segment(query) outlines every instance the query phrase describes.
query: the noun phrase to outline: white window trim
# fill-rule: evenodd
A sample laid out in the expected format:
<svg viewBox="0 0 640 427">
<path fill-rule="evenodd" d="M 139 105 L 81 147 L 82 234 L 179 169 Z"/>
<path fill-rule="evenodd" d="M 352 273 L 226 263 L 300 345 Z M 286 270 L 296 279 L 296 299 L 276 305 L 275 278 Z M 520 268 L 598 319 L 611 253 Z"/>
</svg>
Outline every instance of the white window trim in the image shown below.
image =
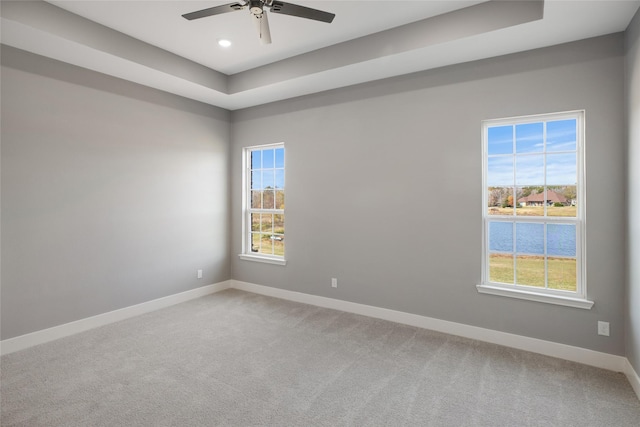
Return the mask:
<svg viewBox="0 0 640 427">
<path fill-rule="evenodd" d="M 279 257 L 272 257 L 265 255 L 259 255 L 261 256 L 256 255 L 246 254 L 243 253 L 238 255 L 240 259 L 244 260 L 264 263 L 278 265 L 282 265 L 282 266 L 286 265 L 286 259 Z"/>
<path fill-rule="evenodd" d="M 268 144 L 244 147 L 242 153 L 242 253 L 238 254 L 239 258 L 243 260 L 285 266 L 286 262 L 285 256 L 263 254 L 254 254 L 250 252 L 251 244 L 251 235 L 249 227 L 251 210 L 249 208 L 251 203 L 250 198 L 251 196 L 248 187 L 250 180 L 249 176 L 251 163 L 249 157 L 252 150 L 256 150 L 270 148 L 284 148 L 284 142 Z M 286 152 L 285 154 L 285 181 L 286 179 Z M 286 244 L 285 246 L 285 254 L 286 256 Z M 281 213 L 284 214 L 284 209 Z"/>
<path fill-rule="evenodd" d="M 487 284 L 476 285 L 479 294 L 480 293 L 515 298 L 552 304 L 587 309 L 591 309 L 595 302 L 586 299 L 570 297 L 568 296 L 546 294 L 538 292 L 533 292 L 522 289 L 508 289 L 504 287 Z"/>
<path fill-rule="evenodd" d="M 483 220 L 482 249 L 482 281 L 476 287 L 479 293 L 508 297 L 585 309 L 591 309 L 595 302 L 587 300 L 586 261 L 586 227 L 585 214 L 586 210 L 585 185 L 585 110 L 579 110 L 560 113 L 555 113 L 487 120 L 482 122 L 482 163 L 483 167 L 482 215 Z M 488 146 L 488 128 L 496 126 L 538 122 L 552 120 L 573 119 L 577 119 L 577 130 L 576 153 L 578 161 L 577 168 L 577 194 L 579 202 L 577 206 L 576 218 L 552 217 L 516 217 L 527 222 L 543 222 L 550 221 L 554 223 L 562 222 L 575 223 L 579 230 L 576 236 L 577 288 L 576 292 L 536 288 L 519 285 L 512 285 L 492 282 L 488 280 L 487 256 L 488 252 L 488 222 L 501 220 L 513 222 L 514 216 L 488 215 L 487 210 L 488 191 L 487 180 Z"/>
</svg>

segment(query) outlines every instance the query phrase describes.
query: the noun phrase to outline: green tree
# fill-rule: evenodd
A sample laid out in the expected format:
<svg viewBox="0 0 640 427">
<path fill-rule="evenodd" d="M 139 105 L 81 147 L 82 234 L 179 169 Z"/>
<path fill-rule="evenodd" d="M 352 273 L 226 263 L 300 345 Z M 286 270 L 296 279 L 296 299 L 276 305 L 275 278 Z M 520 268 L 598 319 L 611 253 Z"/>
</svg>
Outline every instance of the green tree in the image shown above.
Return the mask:
<svg viewBox="0 0 640 427">
<path fill-rule="evenodd" d="M 576 199 L 577 196 L 576 191 L 576 187 L 572 186 L 568 186 L 563 189 L 562 193 L 563 195 L 567 200 L 568 201 Z"/>
</svg>

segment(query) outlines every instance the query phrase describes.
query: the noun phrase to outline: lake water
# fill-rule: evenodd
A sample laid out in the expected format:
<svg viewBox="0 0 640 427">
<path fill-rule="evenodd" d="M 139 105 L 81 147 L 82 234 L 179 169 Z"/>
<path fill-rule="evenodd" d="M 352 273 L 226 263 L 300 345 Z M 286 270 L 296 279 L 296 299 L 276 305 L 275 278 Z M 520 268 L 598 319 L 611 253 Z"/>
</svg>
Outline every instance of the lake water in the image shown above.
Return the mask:
<svg viewBox="0 0 640 427">
<path fill-rule="evenodd" d="M 529 255 L 544 255 L 545 223 L 519 223 L 515 224 L 507 222 L 489 221 L 489 248 L 491 252 L 514 252 Z M 576 226 L 572 224 L 546 224 L 547 256 L 576 257 Z M 514 232 L 515 234 L 515 252 L 514 250 Z"/>
</svg>

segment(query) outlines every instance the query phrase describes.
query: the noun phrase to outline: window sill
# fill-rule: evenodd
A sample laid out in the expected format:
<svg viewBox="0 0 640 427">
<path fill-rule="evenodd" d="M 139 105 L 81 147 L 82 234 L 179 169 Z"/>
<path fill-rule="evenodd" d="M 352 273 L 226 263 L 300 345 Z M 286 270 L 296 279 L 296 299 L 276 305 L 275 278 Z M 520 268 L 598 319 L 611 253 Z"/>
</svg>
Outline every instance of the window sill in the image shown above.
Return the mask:
<svg viewBox="0 0 640 427">
<path fill-rule="evenodd" d="M 254 255 L 246 254 L 238 254 L 239 258 L 243 260 L 249 261 L 266 263 L 270 264 L 281 265 L 283 266 L 286 265 L 286 260 L 283 258 L 275 258 L 271 257 Z"/>
<path fill-rule="evenodd" d="M 486 284 L 482 284 L 476 286 L 479 293 L 502 296 L 552 304 L 560 305 L 584 309 L 591 309 L 595 302 L 584 299 L 567 297 L 563 296 L 544 294 L 523 290 L 515 289 L 510 289 Z"/>
</svg>

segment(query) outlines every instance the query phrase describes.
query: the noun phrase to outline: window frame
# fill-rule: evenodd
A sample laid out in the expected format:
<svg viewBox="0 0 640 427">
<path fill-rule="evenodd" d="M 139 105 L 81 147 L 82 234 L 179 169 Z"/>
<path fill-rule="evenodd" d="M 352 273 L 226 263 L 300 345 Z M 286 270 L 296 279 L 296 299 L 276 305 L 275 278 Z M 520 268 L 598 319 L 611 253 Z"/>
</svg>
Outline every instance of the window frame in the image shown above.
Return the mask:
<svg viewBox="0 0 640 427">
<path fill-rule="evenodd" d="M 587 298 L 586 263 L 586 227 L 585 214 L 586 210 L 585 171 L 585 110 L 572 111 L 493 119 L 482 121 L 482 268 L 481 283 L 476 286 L 479 293 L 510 297 L 586 309 L 591 309 L 594 303 Z M 578 201 L 576 208 L 576 217 L 547 216 L 547 205 L 543 200 L 544 216 L 516 215 L 517 193 L 513 193 L 514 215 L 490 215 L 487 203 L 489 199 L 488 172 L 489 155 L 488 146 L 489 127 L 514 126 L 525 124 L 563 120 L 576 119 L 576 194 Z M 489 281 L 489 222 L 504 222 L 512 224 L 515 230 L 517 223 L 527 223 L 544 224 L 544 239 L 546 248 L 546 228 L 548 224 L 576 224 L 576 292 L 514 284 Z M 548 275 L 547 254 L 545 249 L 545 283 Z M 517 254 L 515 244 L 516 237 L 514 232 L 514 245 L 513 250 L 515 275 L 515 258 Z M 545 147 L 543 152 L 544 163 L 546 166 L 546 155 L 553 152 L 548 152 Z M 514 149 L 514 177 L 516 172 L 516 153 Z M 518 186 L 514 180 L 513 185 L 514 192 Z M 544 187 L 548 190 L 545 177 Z"/>
<path fill-rule="evenodd" d="M 284 247 L 285 255 L 281 255 L 257 253 L 251 251 L 252 246 L 251 213 L 260 213 L 277 214 L 285 216 L 285 209 L 266 209 L 263 208 L 259 209 L 251 208 L 251 156 L 252 152 L 266 149 L 276 149 L 280 148 L 285 149 L 284 170 L 284 174 L 285 184 L 282 189 L 285 193 L 286 199 L 286 151 L 284 142 L 243 147 L 242 156 L 242 252 L 238 255 L 240 259 L 278 265 L 286 265 L 286 243 Z"/>
</svg>

